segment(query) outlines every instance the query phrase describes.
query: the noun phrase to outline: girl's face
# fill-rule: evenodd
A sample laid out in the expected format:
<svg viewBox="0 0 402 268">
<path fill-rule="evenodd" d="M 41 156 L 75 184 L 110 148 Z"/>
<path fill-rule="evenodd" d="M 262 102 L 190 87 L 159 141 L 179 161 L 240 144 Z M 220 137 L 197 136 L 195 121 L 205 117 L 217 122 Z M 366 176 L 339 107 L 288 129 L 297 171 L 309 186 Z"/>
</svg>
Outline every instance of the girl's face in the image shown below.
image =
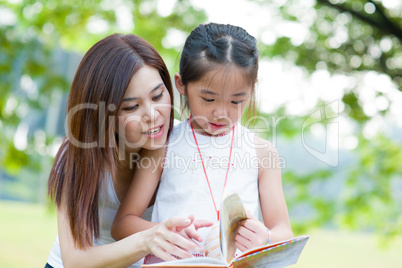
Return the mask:
<svg viewBox="0 0 402 268">
<path fill-rule="evenodd" d="M 236 124 L 243 114 L 252 93 L 252 87 L 244 77 L 244 73 L 238 68 L 233 66 L 226 69 L 224 67 L 217 67 L 208 72 L 201 80 L 188 83 L 186 90 L 181 82 L 180 74 L 176 74 L 175 78 L 176 86 L 181 94 L 187 97 L 190 110 L 192 114 L 193 121 L 193 127 L 200 132 L 209 135 L 217 135 L 229 132 L 234 124 Z"/>
<path fill-rule="evenodd" d="M 157 69 L 145 65 L 135 73 L 131 79 L 122 101 L 121 107 L 118 112 L 117 127 L 117 132 L 119 136 L 120 147 L 123 141 L 127 151 L 138 151 L 139 148 L 144 148 L 150 150 L 156 149 L 160 147 L 166 142 L 170 119 L 171 109 L 171 98 L 167 89 Z"/>
</svg>

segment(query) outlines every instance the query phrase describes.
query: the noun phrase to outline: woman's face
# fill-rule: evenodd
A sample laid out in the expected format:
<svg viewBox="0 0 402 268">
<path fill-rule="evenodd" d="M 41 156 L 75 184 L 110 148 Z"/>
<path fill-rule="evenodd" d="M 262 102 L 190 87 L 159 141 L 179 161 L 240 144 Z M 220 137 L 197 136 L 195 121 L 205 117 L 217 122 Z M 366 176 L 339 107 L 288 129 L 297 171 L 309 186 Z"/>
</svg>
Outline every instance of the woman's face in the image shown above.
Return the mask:
<svg viewBox="0 0 402 268">
<path fill-rule="evenodd" d="M 118 112 L 117 128 L 117 132 L 119 136 L 119 144 L 120 148 L 124 142 L 124 148 L 127 152 L 136 151 L 142 148 L 153 150 L 161 147 L 166 142 L 170 119 L 171 109 L 171 98 L 167 89 L 157 69 L 146 65 L 135 73 L 131 79 Z"/>
</svg>

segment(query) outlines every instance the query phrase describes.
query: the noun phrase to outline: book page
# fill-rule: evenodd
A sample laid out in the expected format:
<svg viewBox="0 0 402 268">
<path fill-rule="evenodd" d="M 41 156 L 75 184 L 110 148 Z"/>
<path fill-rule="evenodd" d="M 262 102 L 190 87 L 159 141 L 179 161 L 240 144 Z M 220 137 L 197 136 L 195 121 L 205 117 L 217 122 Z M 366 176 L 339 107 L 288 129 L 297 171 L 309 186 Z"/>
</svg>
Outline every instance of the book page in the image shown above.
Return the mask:
<svg viewBox="0 0 402 268">
<path fill-rule="evenodd" d="M 225 261 L 225 257 L 224 259 L 221 249 L 220 236 L 220 222 L 215 222 L 206 238 L 205 237 L 205 242 L 204 247 L 205 251 L 204 253 L 205 257 L 209 257 L 219 259 L 217 260 Z"/>
<path fill-rule="evenodd" d="M 240 198 L 238 194 L 236 193 L 225 198 L 223 202 L 221 207 L 220 222 L 221 223 L 220 230 L 221 238 L 220 236 L 222 253 L 227 262 L 230 263 L 234 257 L 236 251 L 236 247 L 234 243 L 239 221 L 247 219 L 247 215 Z"/>
</svg>

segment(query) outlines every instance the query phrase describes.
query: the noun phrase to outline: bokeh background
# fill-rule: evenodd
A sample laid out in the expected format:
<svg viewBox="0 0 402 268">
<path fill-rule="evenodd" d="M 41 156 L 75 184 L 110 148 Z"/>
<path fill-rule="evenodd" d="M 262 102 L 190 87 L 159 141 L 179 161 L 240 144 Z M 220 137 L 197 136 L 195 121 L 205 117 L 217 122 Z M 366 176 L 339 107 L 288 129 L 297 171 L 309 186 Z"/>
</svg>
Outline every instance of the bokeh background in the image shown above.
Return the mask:
<svg viewBox="0 0 402 268">
<path fill-rule="evenodd" d="M 94 43 L 112 33 L 133 33 L 146 39 L 162 54 L 172 75 L 177 72 L 180 53 L 186 37 L 195 26 L 208 22 L 228 23 L 241 26 L 257 38 L 260 52 L 260 67 L 257 94 L 258 121 L 252 124 L 258 134 L 272 142 L 278 149 L 283 170 L 283 184 L 291 221 L 295 235 L 310 234 L 311 238 L 295 267 L 402 267 L 402 99 L 402 2 L 398 0 L 369 1 L 365 0 L 271 0 L 212 0 L 96 0 L 48 1 L 0 0 L 0 267 L 43 267 L 57 231 L 55 209 L 48 200 L 46 184 L 53 159 L 65 133 L 64 125 L 65 107 L 71 82 L 81 57 Z"/>
</svg>

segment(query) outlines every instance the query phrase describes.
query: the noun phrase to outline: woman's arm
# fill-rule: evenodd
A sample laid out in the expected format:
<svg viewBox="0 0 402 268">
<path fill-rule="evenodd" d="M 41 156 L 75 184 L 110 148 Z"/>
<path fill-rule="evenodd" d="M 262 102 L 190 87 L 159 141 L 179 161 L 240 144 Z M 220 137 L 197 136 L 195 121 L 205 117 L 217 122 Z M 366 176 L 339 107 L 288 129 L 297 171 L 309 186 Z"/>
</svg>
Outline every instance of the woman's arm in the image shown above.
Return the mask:
<svg viewBox="0 0 402 268">
<path fill-rule="evenodd" d="M 166 220 L 161 223 L 152 223 L 145 221 L 138 217 L 140 222 L 144 222 L 149 225 L 144 225 L 137 229 L 135 235 L 130 228 L 131 233 L 128 233 L 125 238 L 112 243 L 99 246 L 91 246 L 81 249 L 76 246 L 71 231 L 67 211 L 65 206 L 66 202 L 62 199 L 61 206 L 57 209 L 58 227 L 58 232 L 63 263 L 65 267 L 126 267 L 136 262 L 148 254 L 151 253 L 165 260 L 175 260 L 169 253 L 184 258 L 193 256 L 189 252 L 182 249 L 190 249 L 196 251 L 197 244 L 175 232 L 192 225 L 193 218 L 184 218 L 174 217 Z M 135 212 L 141 215 L 145 210 L 154 192 L 159 180 L 155 179 L 153 184 L 150 180 L 140 180 L 143 184 L 139 185 L 144 188 L 140 194 L 136 191 L 136 185 L 131 185 L 129 190 L 126 196 L 131 196 L 140 197 L 134 208 L 140 207 Z"/>
<path fill-rule="evenodd" d="M 259 161 L 258 186 L 260 203 L 264 224 L 249 215 L 247 220 L 241 222 L 238 231 L 236 238 L 236 246 L 242 251 L 266 244 L 268 239 L 272 242 L 288 239 L 293 237 L 293 235 L 289 219 L 286 203 L 283 192 L 282 186 L 281 169 L 277 150 L 267 141 L 258 137 L 255 137 L 256 150 Z M 265 226 L 271 231 L 268 231 Z"/>
<path fill-rule="evenodd" d="M 163 160 L 165 156 L 165 148 L 151 151 L 144 151 L 141 156 L 137 168 L 134 173 L 133 179 L 112 224 L 111 234 L 113 238 L 117 240 L 122 239 L 134 233 L 146 230 L 159 224 L 147 221 L 141 218 L 151 200 L 158 185 L 163 169 Z M 192 222 L 187 228 L 171 228 L 174 233 L 179 234 L 189 242 L 186 247 L 181 246 L 180 249 L 170 243 L 164 244 L 164 248 L 169 248 L 168 252 L 176 255 L 182 258 L 191 257 L 190 251 L 199 252 L 204 251 L 192 239 L 202 242 L 202 238 L 197 232 L 198 228 L 211 226 L 212 222 L 198 219 L 194 220 L 194 216 L 190 215 L 188 219 Z M 166 256 L 166 249 L 159 248 L 158 251 Z"/>
<path fill-rule="evenodd" d="M 76 247 L 71 233 L 68 218 L 64 208 L 60 208 L 58 211 L 57 221 L 58 219 L 58 229 L 62 258 L 64 267 L 126 267 L 136 262 L 149 253 L 151 253 L 165 260 L 173 260 L 175 259 L 165 252 L 167 251 L 179 256 L 180 252 L 174 245 L 184 248 L 192 247 L 193 243 L 170 230 L 177 228 L 184 228 L 190 225 L 191 221 L 186 218 L 181 218 L 177 217 L 169 219 L 155 226 L 148 230 L 131 235 L 126 238 L 116 242 L 99 246 L 90 246 L 84 249 L 80 249 Z"/>
</svg>

